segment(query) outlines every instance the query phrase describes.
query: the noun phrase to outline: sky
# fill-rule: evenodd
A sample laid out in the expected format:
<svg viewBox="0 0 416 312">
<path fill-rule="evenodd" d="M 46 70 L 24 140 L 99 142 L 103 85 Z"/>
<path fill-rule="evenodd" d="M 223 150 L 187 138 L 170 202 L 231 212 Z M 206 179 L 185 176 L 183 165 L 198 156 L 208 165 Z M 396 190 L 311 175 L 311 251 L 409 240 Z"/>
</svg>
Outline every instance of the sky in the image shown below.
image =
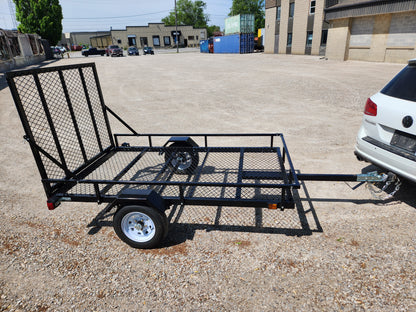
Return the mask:
<svg viewBox="0 0 416 312">
<path fill-rule="evenodd" d="M 174 9 L 174 0 L 88 0 L 60 0 L 63 12 L 63 32 L 88 31 L 108 31 L 111 27 L 114 29 L 125 29 L 125 26 L 145 26 L 149 23 L 161 22 L 162 18 L 168 15 L 170 11 Z M 209 20 L 208 25 L 216 25 L 224 29 L 224 20 L 228 15 L 233 0 L 204 0 L 206 5 L 205 13 L 209 15 Z M 8 0 L 0 0 L 0 28 L 6 29 L 10 29 L 14 28 L 10 13 Z"/>
</svg>

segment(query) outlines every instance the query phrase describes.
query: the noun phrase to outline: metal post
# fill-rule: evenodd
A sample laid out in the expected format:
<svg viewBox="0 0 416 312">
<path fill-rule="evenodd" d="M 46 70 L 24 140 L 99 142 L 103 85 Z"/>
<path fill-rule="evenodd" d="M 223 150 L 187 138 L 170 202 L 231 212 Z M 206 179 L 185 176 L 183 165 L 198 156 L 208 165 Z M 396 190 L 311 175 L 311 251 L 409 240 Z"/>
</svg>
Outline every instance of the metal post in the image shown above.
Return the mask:
<svg viewBox="0 0 416 312">
<path fill-rule="evenodd" d="M 177 53 L 179 53 L 179 49 L 178 36 L 178 30 L 177 17 L 177 13 L 176 0 L 175 1 L 175 24 L 176 28 L 175 32 L 176 42 L 177 49 Z"/>
</svg>

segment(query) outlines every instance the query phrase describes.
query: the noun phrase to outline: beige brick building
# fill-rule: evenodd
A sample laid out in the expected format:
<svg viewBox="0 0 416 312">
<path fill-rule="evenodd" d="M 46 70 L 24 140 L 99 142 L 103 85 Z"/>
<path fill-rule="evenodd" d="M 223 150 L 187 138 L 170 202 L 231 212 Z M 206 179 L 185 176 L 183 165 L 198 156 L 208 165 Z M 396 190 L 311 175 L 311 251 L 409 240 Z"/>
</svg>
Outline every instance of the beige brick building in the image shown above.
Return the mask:
<svg viewBox="0 0 416 312">
<path fill-rule="evenodd" d="M 324 55 L 329 59 L 342 60 L 357 60 L 387 62 L 407 62 L 408 59 L 416 57 L 416 0 L 315 0 L 266 0 L 266 30 L 265 53 L 301 54 Z"/>
<path fill-rule="evenodd" d="M 325 0 L 266 0 L 265 41 L 265 53 L 300 54 L 325 55 L 326 40 L 329 24 L 324 21 L 324 12 Z"/>
<path fill-rule="evenodd" d="M 126 48 L 130 46 L 135 46 L 139 48 L 146 46 L 158 48 L 166 48 L 175 46 L 176 35 L 175 32 L 176 26 L 167 26 L 163 23 L 149 23 L 148 26 L 126 26 L 126 29 L 105 31 L 87 32 L 74 32 L 63 34 L 62 39 L 58 44 L 66 46 L 77 45 L 88 45 L 100 48 L 104 48 L 111 44 L 117 44 L 121 47 Z M 180 45 L 188 47 L 198 47 L 200 40 L 207 40 L 207 30 L 204 28 L 195 28 L 192 26 L 178 26 L 178 40 Z"/>
<path fill-rule="evenodd" d="M 387 62 L 397 62 L 404 63 L 412 58 L 416 58 L 416 1 L 412 0 L 380 1 L 371 1 L 341 0 L 339 1 L 333 1 L 326 9 L 326 19 L 330 22 L 330 27 L 328 35 L 328 43 L 326 55 L 329 59 L 342 60 L 357 60 Z"/>
<path fill-rule="evenodd" d="M 114 44 L 118 44 L 122 47 L 126 48 L 130 46 L 136 46 L 139 48 L 146 46 L 154 47 L 156 48 L 171 47 L 175 45 L 176 36 L 175 32 L 176 26 L 167 26 L 163 23 L 149 23 L 148 26 L 126 26 L 126 30 L 111 30 L 111 36 Z M 178 26 L 178 40 L 180 45 L 191 47 L 198 47 L 200 40 L 204 40 L 207 39 L 207 30 L 204 28 L 195 28 L 192 26 Z"/>
</svg>

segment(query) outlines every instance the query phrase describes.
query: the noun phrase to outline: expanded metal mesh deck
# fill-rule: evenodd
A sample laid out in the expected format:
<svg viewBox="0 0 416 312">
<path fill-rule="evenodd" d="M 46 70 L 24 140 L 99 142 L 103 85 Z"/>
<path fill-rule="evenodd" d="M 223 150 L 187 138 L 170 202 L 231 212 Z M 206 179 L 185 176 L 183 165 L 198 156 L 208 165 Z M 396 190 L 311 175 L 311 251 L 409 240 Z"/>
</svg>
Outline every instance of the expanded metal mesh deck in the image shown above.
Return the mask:
<svg viewBox="0 0 416 312">
<path fill-rule="evenodd" d="M 95 195 L 96 191 L 92 182 L 105 180 L 112 181 L 117 180 L 121 183 L 135 181 L 145 184 L 143 185 L 129 185 L 123 184 L 109 185 L 105 183 L 98 183 L 101 196 L 117 195 L 125 188 L 153 189 L 164 197 L 180 197 L 180 189 L 178 185 L 170 185 L 171 182 L 180 182 L 180 186 L 185 188 L 183 196 L 187 198 L 222 199 L 243 199 L 276 201 L 282 193 L 281 188 L 261 188 L 262 184 L 274 184 L 279 185 L 284 183 L 283 175 L 276 174 L 282 171 L 277 148 L 248 148 L 246 153 L 244 148 L 215 148 L 213 152 L 208 148 L 192 148 L 199 156 L 199 164 L 193 168 L 193 174 L 179 174 L 174 167 L 167 165 L 165 154 L 169 152 L 169 148 L 152 149 L 142 148 L 137 148 L 133 150 L 119 150 L 112 156 L 83 179 L 91 181 L 91 183 L 78 183 L 68 191 L 68 195 Z M 213 186 L 197 185 L 206 183 L 217 183 L 221 186 Z M 147 185 L 152 182 L 159 182 L 163 185 Z M 251 185 L 253 186 L 229 186 L 232 184 Z M 129 167 L 140 154 L 139 160 Z M 126 166 L 130 168 L 125 171 Z"/>
</svg>

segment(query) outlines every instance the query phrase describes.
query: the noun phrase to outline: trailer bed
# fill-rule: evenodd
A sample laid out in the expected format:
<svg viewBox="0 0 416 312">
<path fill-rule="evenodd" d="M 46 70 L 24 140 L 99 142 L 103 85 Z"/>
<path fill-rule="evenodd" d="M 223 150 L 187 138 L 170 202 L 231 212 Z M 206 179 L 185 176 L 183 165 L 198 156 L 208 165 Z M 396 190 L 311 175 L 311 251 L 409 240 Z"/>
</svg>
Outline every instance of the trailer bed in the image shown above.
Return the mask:
<svg viewBox="0 0 416 312">
<path fill-rule="evenodd" d="M 164 211 L 172 205 L 237 206 L 241 207 L 294 208 L 292 190 L 301 188 L 283 136 L 279 133 L 258 134 L 140 134 L 105 105 L 94 62 L 74 65 L 10 72 L 6 75 L 25 133 L 24 137 L 31 147 L 47 197 L 48 209 L 55 209 L 62 201 L 94 202 L 105 202 L 118 207 L 114 220 L 115 230 L 119 237 L 133 247 L 148 248 L 155 246 L 167 232 L 167 222 Z M 127 129 L 129 133 L 113 134 L 109 119 L 119 123 Z"/>
<path fill-rule="evenodd" d="M 57 195 L 61 197 L 71 197 L 71 200 L 83 200 L 100 197 L 100 201 L 110 201 L 115 198 L 126 188 L 145 189 L 151 188 L 171 203 L 196 203 L 202 201 L 207 204 L 237 205 L 266 206 L 271 203 L 279 204 L 284 202 L 288 205 L 292 195 L 287 191 L 286 198 L 282 198 L 282 187 L 288 190 L 291 186 L 287 175 L 281 165 L 280 148 L 249 148 L 205 147 L 192 148 L 199 154 L 200 162 L 192 175 L 176 174 L 173 167 L 168 166 L 161 151 L 167 149 L 159 147 L 139 147 L 129 148 L 117 147 L 103 162 L 99 162 L 94 170 L 79 179 L 75 185 Z M 56 183 L 64 183 L 57 179 Z M 66 180 L 66 184 L 72 183 Z M 95 185 L 98 185 L 98 193 Z"/>
</svg>

